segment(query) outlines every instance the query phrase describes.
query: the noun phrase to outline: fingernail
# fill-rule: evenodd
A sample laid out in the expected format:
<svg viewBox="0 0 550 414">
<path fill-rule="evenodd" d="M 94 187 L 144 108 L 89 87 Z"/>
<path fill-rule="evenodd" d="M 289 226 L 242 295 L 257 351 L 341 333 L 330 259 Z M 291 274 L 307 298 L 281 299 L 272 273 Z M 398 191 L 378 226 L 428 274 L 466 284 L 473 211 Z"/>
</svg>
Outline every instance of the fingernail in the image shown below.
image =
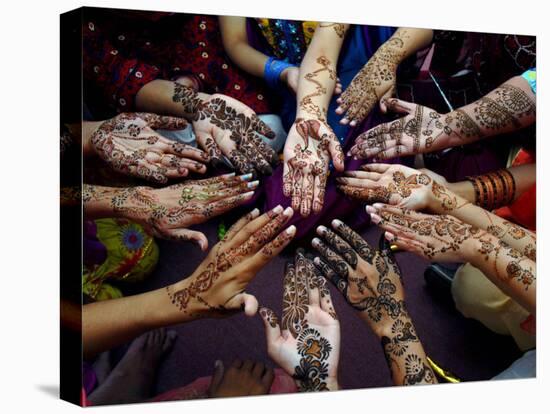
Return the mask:
<svg viewBox="0 0 550 414">
<path fill-rule="evenodd" d="M 214 364 L 214 367 L 217 369 L 221 367 L 222 362 L 220 360 L 216 360 Z"/>
<path fill-rule="evenodd" d="M 368 213 L 375 214 L 377 213 L 377 210 L 372 206 L 367 205 L 366 208 L 366 210 Z"/>
<path fill-rule="evenodd" d="M 283 211 L 283 207 L 281 205 L 277 205 L 272 211 L 274 212 L 272 213 L 278 214 L 282 212 Z"/>
<path fill-rule="evenodd" d="M 248 174 L 241 175 L 239 178 L 244 181 L 247 181 L 251 179 L 253 175 L 252 173 L 248 173 Z"/>
<path fill-rule="evenodd" d="M 244 196 L 246 198 L 252 197 L 254 195 L 254 191 L 250 191 L 250 192 L 245 193 Z"/>
<path fill-rule="evenodd" d="M 224 174 L 222 177 L 224 178 L 228 178 L 236 176 L 235 175 L 234 171 L 233 173 Z"/>
<path fill-rule="evenodd" d="M 337 182 L 342 183 L 346 183 L 346 179 L 343 177 L 337 177 L 336 180 Z"/>
<path fill-rule="evenodd" d="M 320 263 L 320 259 L 319 257 L 315 257 L 314 260 L 313 260 L 316 265 L 320 265 L 321 261 Z"/>
<path fill-rule="evenodd" d="M 258 208 L 254 208 L 256 209 L 252 210 L 250 214 L 252 218 L 254 218 L 258 216 L 259 214 L 259 210 Z"/>
<path fill-rule="evenodd" d="M 317 230 L 318 234 L 323 235 L 325 232 L 326 234 L 327 228 L 325 226 L 321 225 L 322 226 L 318 226 Z"/>
<path fill-rule="evenodd" d="M 342 225 L 343 223 L 343 222 L 337 219 L 335 219 L 332 221 L 332 225 L 335 227 L 338 227 Z"/>
<path fill-rule="evenodd" d="M 247 183 L 247 187 L 250 188 L 254 188 L 258 186 L 259 185 L 259 181 L 254 181 Z"/>
<path fill-rule="evenodd" d="M 372 206 L 377 209 L 381 209 L 385 206 L 381 203 L 374 203 Z"/>
<path fill-rule="evenodd" d="M 312 246 L 316 247 L 320 242 L 320 239 L 316 238 L 313 238 L 312 241 Z"/>
<path fill-rule="evenodd" d="M 395 241 L 396 237 L 392 234 L 388 232 L 385 232 L 385 238 L 390 242 L 391 242 Z"/>
<path fill-rule="evenodd" d="M 292 216 L 294 212 L 292 208 L 290 207 L 288 207 L 284 210 L 283 215 L 289 217 L 291 217 Z"/>
<path fill-rule="evenodd" d="M 296 233 L 296 229 L 295 225 L 291 225 L 291 226 L 287 228 L 286 233 L 289 235 L 294 235 Z"/>
<path fill-rule="evenodd" d="M 376 224 L 380 223 L 382 221 L 381 217 L 376 214 L 372 213 L 370 214 L 371 218 L 371 221 Z"/>
</svg>

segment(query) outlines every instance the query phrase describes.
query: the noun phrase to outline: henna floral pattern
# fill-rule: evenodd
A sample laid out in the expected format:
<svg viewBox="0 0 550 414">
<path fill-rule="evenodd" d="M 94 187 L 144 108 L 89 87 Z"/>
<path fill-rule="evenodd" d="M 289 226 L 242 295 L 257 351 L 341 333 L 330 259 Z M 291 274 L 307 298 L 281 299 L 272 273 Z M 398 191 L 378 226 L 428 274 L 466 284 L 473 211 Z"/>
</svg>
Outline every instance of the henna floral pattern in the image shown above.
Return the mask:
<svg viewBox="0 0 550 414">
<path fill-rule="evenodd" d="M 381 97 L 390 91 L 390 93 L 395 89 L 396 75 L 397 67 L 406 53 L 404 40 L 408 37 L 407 30 L 401 28 L 386 42 L 382 45 L 353 79 L 351 83 L 338 100 L 339 106 L 336 113 L 345 114 L 344 123 L 351 122 L 353 126 L 364 120 Z"/>
<path fill-rule="evenodd" d="M 212 95 L 205 98 L 201 96 L 191 88 L 174 82 L 174 92 L 172 100 L 182 105 L 184 111 L 192 121 L 197 139 L 205 149 L 216 164 L 222 163 L 222 153 L 227 156 L 237 171 L 242 173 L 253 172 L 264 174 L 271 174 L 273 166 L 277 165 L 278 157 L 274 150 L 261 139 L 259 133 L 269 138 L 274 138 L 274 133 L 252 110 L 241 103 L 229 97 L 222 95 Z"/>
<path fill-rule="evenodd" d="M 343 166 L 343 155 L 339 141 L 327 124 L 315 119 L 306 120 L 298 117 L 293 126 L 285 147 L 285 165 L 283 177 L 283 191 L 285 196 L 292 198 L 292 207 L 304 216 L 308 216 L 311 210 L 315 213 L 320 212 L 323 206 L 325 189 L 327 180 L 330 154 L 336 154 L 337 162 Z"/>
<path fill-rule="evenodd" d="M 91 138 L 91 143 L 96 153 L 114 169 L 124 174 L 131 175 L 155 182 L 164 183 L 170 178 L 186 176 L 189 171 L 204 173 L 206 169 L 204 163 L 210 159 L 205 153 L 193 147 L 166 139 L 161 136 L 153 130 L 154 128 L 173 129 L 184 129 L 188 124 L 184 119 L 147 113 L 122 113 L 113 118 L 102 123 L 93 134 Z"/>
</svg>

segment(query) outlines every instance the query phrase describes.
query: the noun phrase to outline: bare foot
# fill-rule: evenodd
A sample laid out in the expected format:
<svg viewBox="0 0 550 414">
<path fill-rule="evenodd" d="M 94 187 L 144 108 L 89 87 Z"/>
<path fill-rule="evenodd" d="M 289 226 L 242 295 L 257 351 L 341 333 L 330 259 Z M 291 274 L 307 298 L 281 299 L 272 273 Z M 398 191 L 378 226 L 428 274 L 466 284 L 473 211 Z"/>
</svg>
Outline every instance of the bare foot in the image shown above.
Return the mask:
<svg viewBox="0 0 550 414">
<path fill-rule="evenodd" d="M 163 355 L 171 349 L 177 336 L 176 331 L 167 331 L 162 328 L 144 334 L 133 341 L 125 355 L 100 386 L 90 394 L 88 399 L 91 405 L 121 404 L 142 402 L 150 398 L 159 363 Z"/>
<path fill-rule="evenodd" d="M 216 361 L 215 368 L 208 394 L 211 398 L 242 396 L 251 395 L 263 395 L 268 393 L 271 387 L 274 377 L 274 373 L 272 369 L 267 367 L 261 362 L 254 362 L 247 360 L 243 362 L 237 359 L 232 364 L 226 372 L 222 361 Z"/>
</svg>

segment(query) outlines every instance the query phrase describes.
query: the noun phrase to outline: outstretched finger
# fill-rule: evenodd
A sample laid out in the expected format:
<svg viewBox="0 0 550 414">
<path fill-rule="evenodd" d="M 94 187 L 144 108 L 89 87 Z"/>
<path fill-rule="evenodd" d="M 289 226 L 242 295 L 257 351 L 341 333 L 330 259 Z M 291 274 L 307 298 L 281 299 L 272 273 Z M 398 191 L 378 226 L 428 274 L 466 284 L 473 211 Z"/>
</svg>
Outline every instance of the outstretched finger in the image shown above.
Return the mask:
<svg viewBox="0 0 550 414">
<path fill-rule="evenodd" d="M 178 117 L 164 115 L 160 115 L 152 113 L 138 112 L 136 115 L 146 121 L 149 127 L 155 129 L 178 130 L 184 129 L 189 125 L 186 119 Z"/>
<path fill-rule="evenodd" d="M 334 285 L 341 293 L 345 294 L 348 285 L 348 281 L 344 278 L 338 275 L 332 268 L 326 260 L 318 256 L 314 258 L 314 263 L 320 271 L 323 277 L 331 281 Z"/>
<path fill-rule="evenodd" d="M 322 256 L 330 265 L 336 272 L 340 276 L 346 278 L 349 276 L 350 271 L 350 267 L 343 258 L 324 242 L 316 237 L 312 240 L 311 244 Z"/>
<path fill-rule="evenodd" d="M 260 307 L 259 313 L 261 317 L 264 324 L 266 336 L 267 348 L 269 354 L 272 355 L 277 342 L 281 337 L 281 329 L 279 324 L 279 320 L 276 314 L 270 308 Z"/>
<path fill-rule="evenodd" d="M 332 227 L 336 232 L 339 235 L 355 250 L 359 255 L 364 260 L 371 263 L 373 258 L 375 254 L 375 250 L 356 232 L 347 225 L 341 221 L 336 219 L 331 222 Z"/>
<path fill-rule="evenodd" d="M 224 213 L 250 200 L 254 194 L 254 191 L 250 191 L 245 193 L 240 194 L 216 201 L 207 205 L 203 211 L 198 213 L 203 215 L 205 221 L 213 217 Z"/>
<path fill-rule="evenodd" d="M 275 134 L 273 130 L 264 122 L 256 115 L 255 114 L 251 116 L 252 121 L 251 125 L 253 130 L 257 132 L 262 135 L 266 136 L 267 138 L 271 139 L 275 138 Z"/>
<path fill-rule="evenodd" d="M 223 241 L 229 241 L 245 226 L 254 219 L 259 216 L 259 209 L 255 208 L 255 209 L 245 215 L 235 222 L 229 229 L 224 236 Z"/>
<path fill-rule="evenodd" d="M 206 251 L 208 248 L 208 240 L 205 235 L 201 232 L 196 231 L 187 229 L 168 229 L 163 232 L 160 236 L 165 239 L 169 240 L 180 241 L 190 241 L 199 245 L 202 251 Z"/>
</svg>

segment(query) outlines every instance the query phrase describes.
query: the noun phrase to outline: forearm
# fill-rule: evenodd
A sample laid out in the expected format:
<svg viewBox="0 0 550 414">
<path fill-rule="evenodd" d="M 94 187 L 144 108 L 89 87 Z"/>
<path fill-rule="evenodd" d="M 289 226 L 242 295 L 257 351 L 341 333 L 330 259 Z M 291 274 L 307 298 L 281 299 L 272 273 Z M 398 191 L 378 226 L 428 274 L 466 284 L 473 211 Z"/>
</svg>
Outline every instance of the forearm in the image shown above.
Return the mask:
<svg viewBox="0 0 550 414">
<path fill-rule="evenodd" d="M 501 240 L 527 257 L 534 261 L 536 260 L 536 235 L 532 232 L 500 217 L 481 207 L 476 205 L 445 188 L 434 183 L 432 187 L 433 200 L 429 202 L 430 206 L 429 209 L 438 214 L 448 214 L 456 218 L 465 223 L 487 232 Z"/>
<path fill-rule="evenodd" d="M 83 328 L 82 332 L 83 342 L 83 351 L 85 358 L 90 358 L 99 353 L 128 342 L 143 333 L 156 328 L 187 322 L 192 319 L 191 313 L 183 313 L 173 304 L 169 294 L 169 289 L 179 290 L 184 280 L 168 287 L 137 295 L 116 299 L 88 304 L 83 306 L 82 319 Z"/>
<path fill-rule="evenodd" d="M 190 121 L 194 121 L 199 106 L 206 95 L 196 91 L 191 87 L 183 85 L 179 82 L 157 79 L 147 84 L 141 88 L 136 97 L 136 108 L 140 111 L 150 112 L 160 114 L 176 116 L 184 118 Z"/>
<path fill-rule="evenodd" d="M 411 385 L 437 383 L 437 380 L 427 360 L 425 352 L 418 336 L 411 318 L 405 310 L 398 317 L 394 319 L 387 317 L 382 319 L 373 330 L 380 340 L 392 379 L 395 385 Z M 366 315 L 362 319 L 369 319 Z"/>
<path fill-rule="evenodd" d="M 329 103 L 336 83 L 336 66 L 347 25 L 321 23 L 317 29 L 300 67 L 299 81 L 297 95 L 297 118 L 314 118 L 325 121 Z"/>
<path fill-rule="evenodd" d="M 464 261 L 470 263 L 481 271 L 500 289 L 528 311 L 534 315 L 536 314 L 536 266 L 535 262 L 497 238 L 487 233 L 482 233 L 470 239 L 461 249 Z"/>
<path fill-rule="evenodd" d="M 474 142 L 480 139 L 511 132 L 532 125 L 536 120 L 536 111 L 535 96 L 527 81 L 520 76 L 516 76 L 478 100 L 457 110 L 451 112 L 446 115 L 445 120 L 448 129 L 446 146 L 450 147 L 462 145 Z"/>
<path fill-rule="evenodd" d="M 429 29 L 407 28 L 398 28 L 394 34 L 380 47 L 376 53 L 381 54 L 388 55 L 388 53 L 394 56 L 398 57 L 397 64 L 401 63 L 405 59 L 417 52 L 419 50 L 429 45 L 433 37 L 433 30 Z"/>
</svg>

